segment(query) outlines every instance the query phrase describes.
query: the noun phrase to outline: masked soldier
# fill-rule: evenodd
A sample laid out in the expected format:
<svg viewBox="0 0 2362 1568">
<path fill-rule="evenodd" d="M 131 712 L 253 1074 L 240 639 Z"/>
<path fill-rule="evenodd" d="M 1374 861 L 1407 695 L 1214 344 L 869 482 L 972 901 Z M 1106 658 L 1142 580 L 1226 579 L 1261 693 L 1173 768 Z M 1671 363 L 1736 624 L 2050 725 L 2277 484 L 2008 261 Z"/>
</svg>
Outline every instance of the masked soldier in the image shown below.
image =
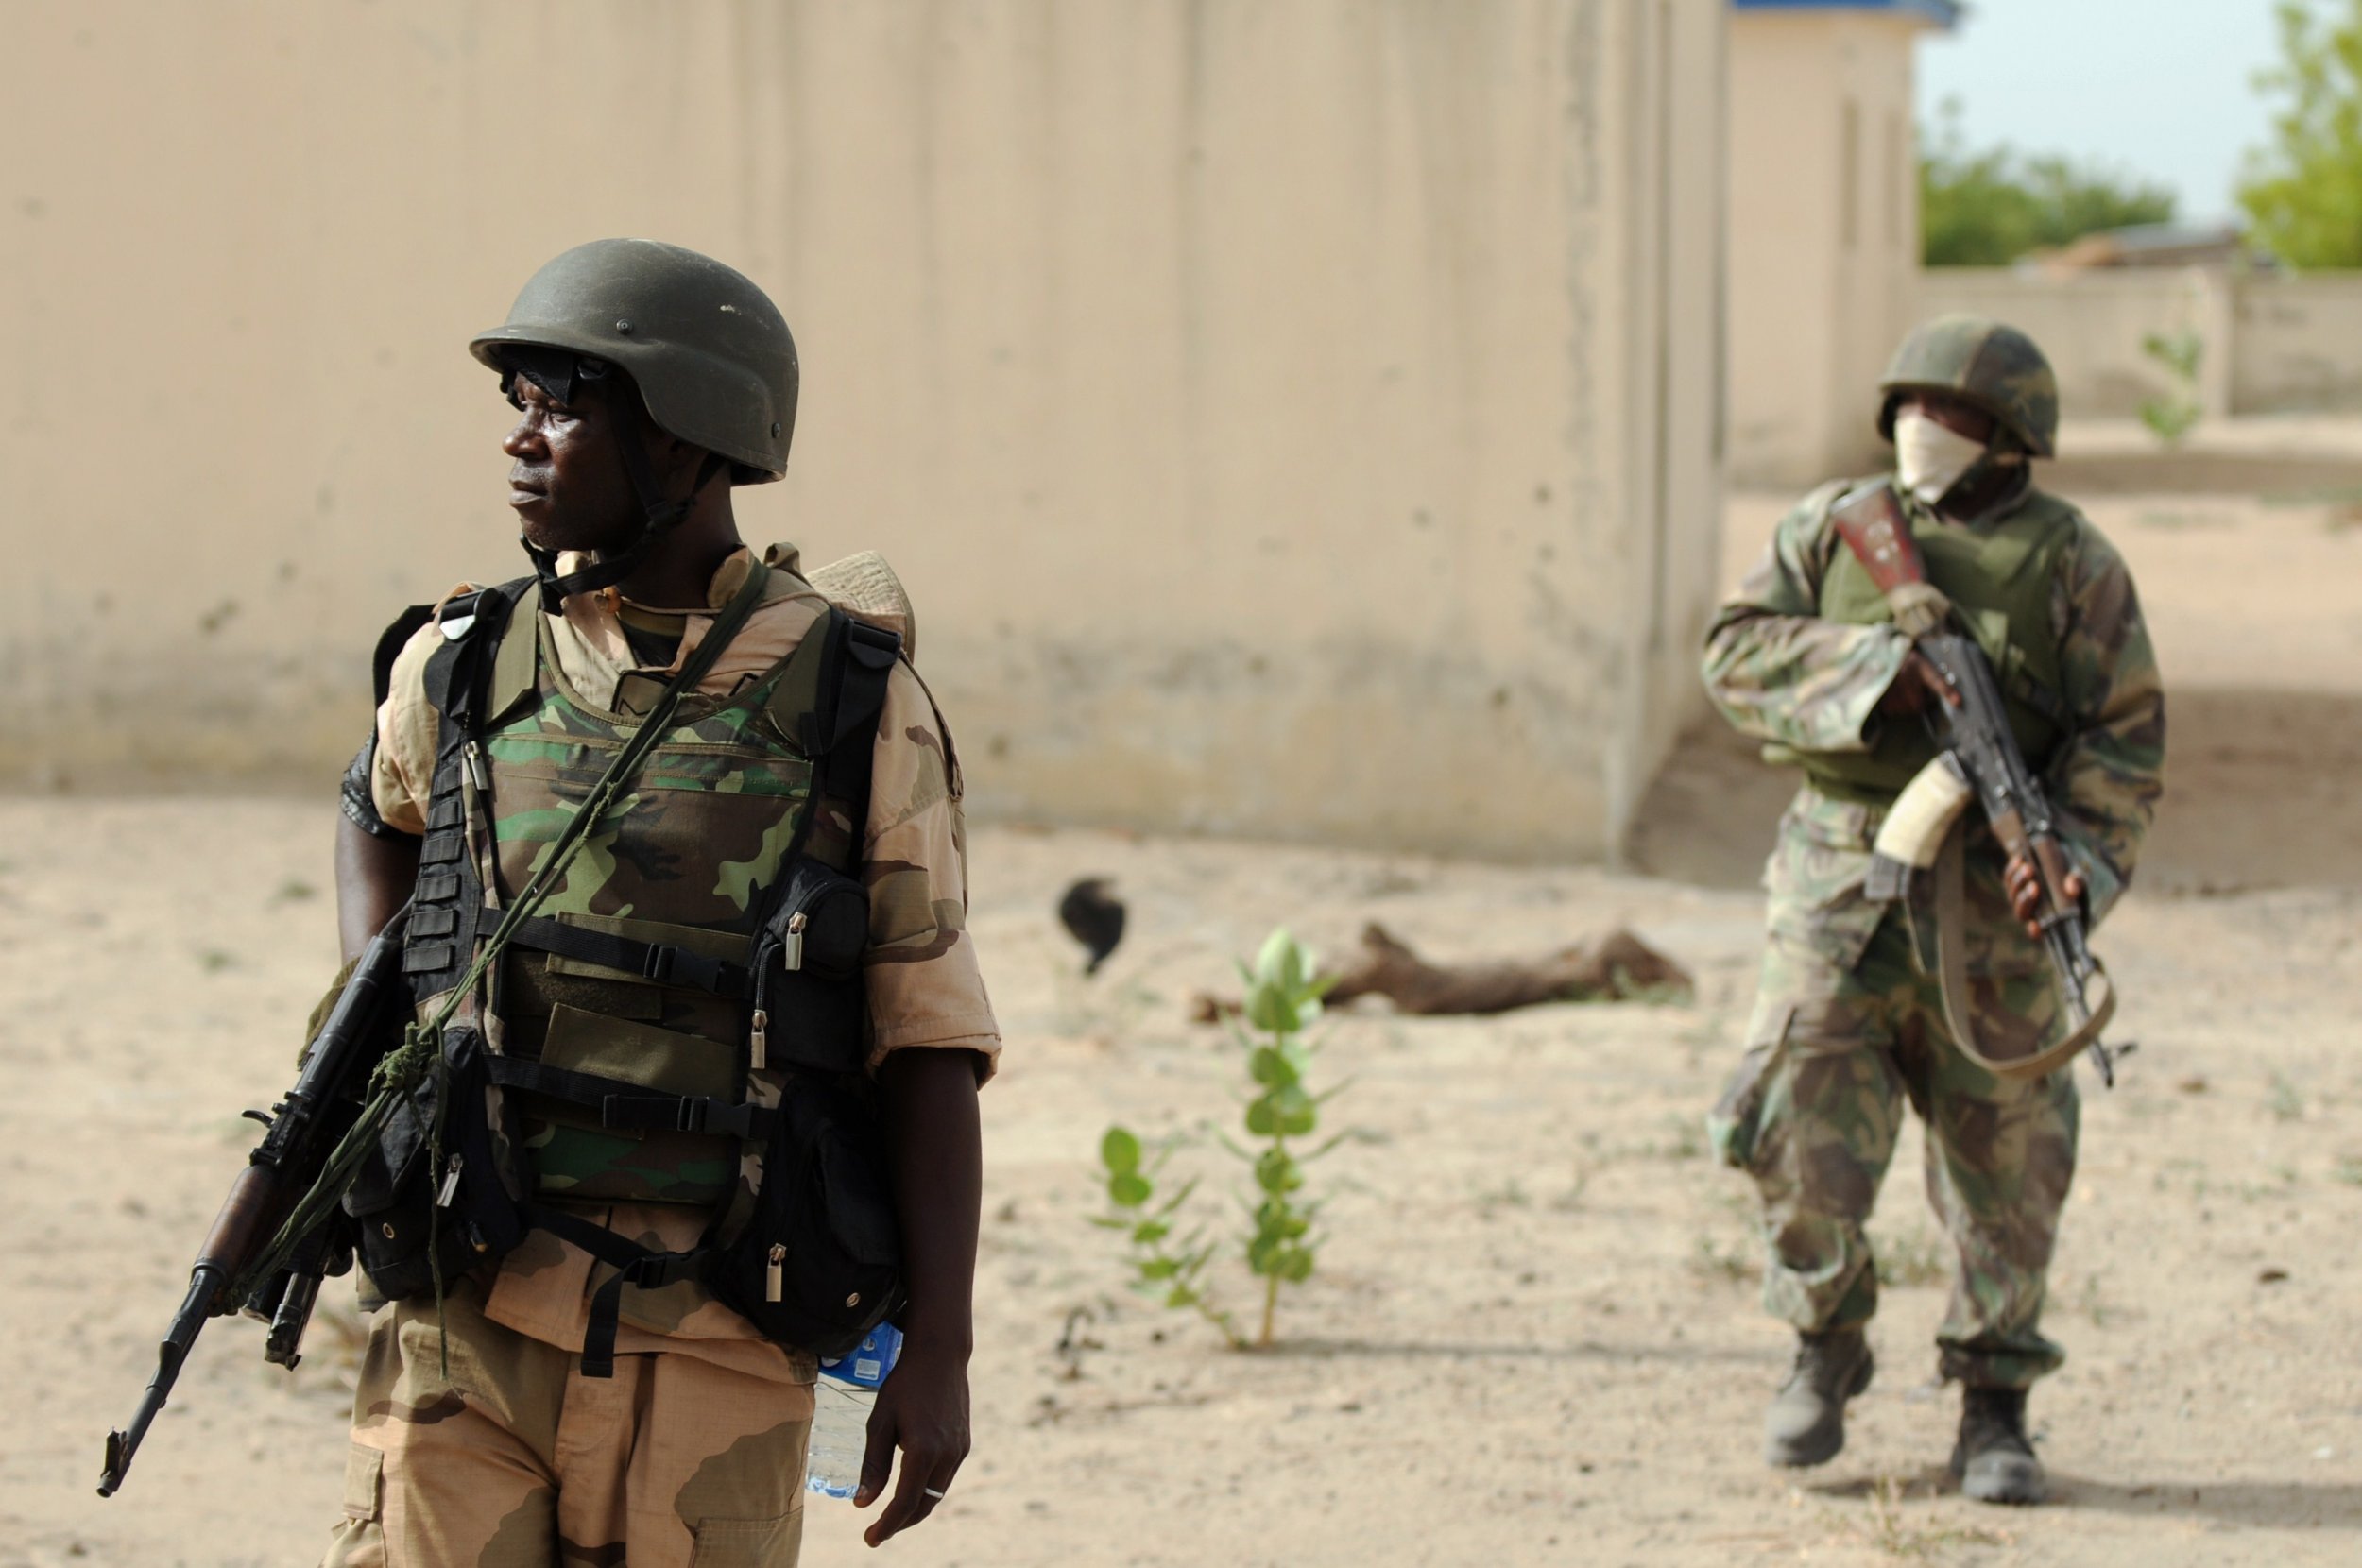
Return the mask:
<svg viewBox="0 0 2362 1568">
<path fill-rule="evenodd" d="M 927 1516 L 967 1453 L 971 1289 L 980 1185 L 977 1095 L 1000 1043 L 967 934 L 960 778 L 947 728 L 908 662 L 907 602 L 853 616 L 816 588 L 789 546 L 756 554 L 739 540 L 730 489 L 782 476 L 796 406 L 797 359 L 780 313 L 747 278 L 698 253 L 644 240 L 609 240 L 566 251 L 529 281 L 505 323 L 471 343 L 518 415 L 502 446 L 532 575 L 407 614 L 380 645 L 376 729 L 347 778 L 336 856 L 341 936 L 349 959 L 407 905 L 402 966 L 421 1017 L 443 1017 L 427 1114 L 393 1122 L 348 1199 L 378 1310 L 359 1380 L 345 1498 L 329 1565 L 791 1564 L 797 1558 L 815 1360 L 794 1316 L 818 1288 L 861 1323 L 888 1304 L 862 1297 L 898 1244 L 907 1293 L 900 1360 L 879 1394 L 857 1502 L 877 1500 L 901 1450 L 900 1482 L 867 1535 L 872 1545 Z M 590 835 L 537 902 L 523 894 L 584 811 Z"/>
<path fill-rule="evenodd" d="M 1955 827 L 1943 853 L 1961 857 L 1950 900 L 1919 884 L 1883 901 L 1865 887 L 1874 839 L 1901 789 L 1935 756 L 1927 718 L 1953 696 L 1829 520 L 1850 481 L 1817 489 L 1779 522 L 1771 548 L 1721 608 L 1707 636 L 1703 677 L 1727 722 L 1805 774 L 1768 863 L 1769 936 L 1744 1057 L 1711 1122 L 1719 1155 L 1755 1180 L 1767 1242 L 1765 1305 L 1801 1336 L 1793 1370 L 1766 1418 L 1766 1458 L 1775 1466 L 1818 1466 L 1842 1449 L 1844 1404 L 1870 1384 L 1874 1360 L 1864 1333 L 1877 1304 L 1878 1274 L 1864 1232 L 1908 1100 L 1926 1125 L 1926 1191 L 1957 1251 L 1957 1274 L 1938 1340 L 1942 1376 L 1965 1388 L 1952 1470 L 1968 1496 L 1999 1503 L 2040 1502 L 2046 1483 L 2025 1431 L 2027 1389 L 2063 1358 L 2040 1330 L 2046 1272 L 2076 1159 L 2079 1102 L 2070 1062 L 2031 1080 L 1994 1072 L 1976 1042 L 2057 1039 L 2062 1005 L 2033 923 L 2044 895 L 2035 865 L 2004 853 L 1980 819 Z M 1894 486 L 1929 576 L 1992 661 L 2018 740 L 2056 810 L 2065 894 L 2098 920 L 2125 891 L 2161 787 L 2164 702 L 2149 639 L 2124 561 L 2083 515 L 2033 485 L 2031 460 L 2053 456 L 2059 403 L 2052 370 L 2027 336 L 1991 320 L 1947 316 L 1911 332 L 1883 379 L 1878 431 L 1895 449 Z M 1947 1013 L 1933 947 L 1946 936 L 1965 948 L 1965 991 Z"/>
</svg>

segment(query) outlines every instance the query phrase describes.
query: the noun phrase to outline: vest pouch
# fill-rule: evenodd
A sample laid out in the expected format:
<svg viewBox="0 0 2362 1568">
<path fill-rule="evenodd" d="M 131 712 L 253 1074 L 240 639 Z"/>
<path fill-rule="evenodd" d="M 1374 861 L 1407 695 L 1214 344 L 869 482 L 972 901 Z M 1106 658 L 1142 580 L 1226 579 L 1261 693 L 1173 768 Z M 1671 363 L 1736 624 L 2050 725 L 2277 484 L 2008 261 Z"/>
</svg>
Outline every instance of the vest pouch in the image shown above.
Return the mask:
<svg viewBox="0 0 2362 1568">
<path fill-rule="evenodd" d="M 514 1246 L 525 1228 L 517 1205 L 499 1178 L 488 1106 L 489 1087 L 480 1037 L 468 1026 L 447 1029 L 443 1041 L 452 1102 L 443 1132 L 443 1164 L 434 1167 L 432 1132 L 436 1085 L 431 1074 L 390 1116 L 342 1204 L 353 1220 L 360 1263 L 379 1295 L 396 1302 L 429 1295 L 435 1288 L 436 1253 L 445 1285 L 481 1265 L 495 1261 Z"/>
<path fill-rule="evenodd" d="M 708 1290 L 774 1341 L 830 1358 L 848 1352 L 903 1301 L 899 1232 L 881 1136 L 874 1113 L 861 1100 L 807 1074 L 790 1072 L 764 1152 L 764 1167 L 752 1216 L 736 1241 L 707 1253 L 699 1274 Z"/>
<path fill-rule="evenodd" d="M 807 1067 L 824 1072 L 857 1072 L 865 1062 L 865 995 L 861 963 L 868 939 L 868 895 L 863 884 L 812 858 L 799 856 L 793 863 L 778 897 L 760 929 L 753 946 L 754 1005 L 762 1040 L 762 1065 Z"/>
</svg>

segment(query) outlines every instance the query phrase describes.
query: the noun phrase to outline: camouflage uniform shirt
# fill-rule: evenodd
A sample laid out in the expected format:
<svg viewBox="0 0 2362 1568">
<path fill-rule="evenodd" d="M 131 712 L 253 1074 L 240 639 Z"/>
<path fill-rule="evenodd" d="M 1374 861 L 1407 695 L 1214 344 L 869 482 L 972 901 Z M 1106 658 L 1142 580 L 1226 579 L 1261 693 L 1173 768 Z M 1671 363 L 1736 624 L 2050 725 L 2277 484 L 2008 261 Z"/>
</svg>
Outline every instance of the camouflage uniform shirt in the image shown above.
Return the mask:
<svg viewBox="0 0 2362 1568">
<path fill-rule="evenodd" d="M 2095 922 L 2111 911 L 2128 885 L 2162 786 L 2164 700 L 2158 667 L 2130 574 L 2114 546 L 2079 512 L 2073 538 L 2060 554 L 2051 598 L 2051 628 L 2059 649 L 2065 731 L 2045 777 L 2065 851 L 2088 882 L 2088 908 Z M 1874 743 L 1876 706 L 1894 680 L 1909 644 L 1893 624 L 1856 625 L 1818 618 L 1823 579 L 1842 542 L 1828 520 L 1828 507 L 1851 482 L 1819 489 L 1780 521 L 1769 550 L 1724 604 L 1709 630 L 1703 671 L 1708 693 L 1722 716 L 1744 735 L 1804 752 L 1862 751 Z M 1833 799 L 1806 784 L 1791 806 L 1767 876 L 1774 929 L 1846 964 L 1860 955 L 1885 911 L 1860 895 L 1882 808 Z M 1967 949 L 1972 969 L 2040 965 L 2041 954 L 2010 914 L 1997 846 L 1978 820 L 1969 827 Z"/>
</svg>

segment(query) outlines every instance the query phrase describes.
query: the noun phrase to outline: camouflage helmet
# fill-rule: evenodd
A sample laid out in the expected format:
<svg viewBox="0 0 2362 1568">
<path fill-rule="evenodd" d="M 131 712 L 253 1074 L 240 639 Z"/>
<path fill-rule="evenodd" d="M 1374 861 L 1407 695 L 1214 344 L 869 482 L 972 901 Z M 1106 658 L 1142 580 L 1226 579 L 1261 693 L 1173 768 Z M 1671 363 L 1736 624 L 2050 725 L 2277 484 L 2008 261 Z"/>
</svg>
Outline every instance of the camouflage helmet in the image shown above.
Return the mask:
<svg viewBox="0 0 2362 1568">
<path fill-rule="evenodd" d="M 736 484 L 779 479 L 786 466 L 797 399 L 798 370 L 795 344 L 781 314 L 759 287 L 734 269 L 690 249 L 650 240 L 621 238 L 581 244 L 546 264 L 523 285 L 504 324 L 471 339 L 471 352 L 488 366 L 505 372 L 504 345 L 547 347 L 605 360 L 630 375 L 653 421 L 669 434 L 729 460 Z"/>
<path fill-rule="evenodd" d="M 1880 383 L 1882 401 L 1877 428 L 1882 438 L 1891 441 L 1901 397 L 1914 391 L 1941 392 L 1961 399 L 1987 412 L 2034 457 L 2053 457 L 2059 415 L 2058 386 L 2051 366 L 2028 335 L 2003 323 L 1967 314 L 1932 318 L 1916 328 L 1900 346 Z"/>
</svg>

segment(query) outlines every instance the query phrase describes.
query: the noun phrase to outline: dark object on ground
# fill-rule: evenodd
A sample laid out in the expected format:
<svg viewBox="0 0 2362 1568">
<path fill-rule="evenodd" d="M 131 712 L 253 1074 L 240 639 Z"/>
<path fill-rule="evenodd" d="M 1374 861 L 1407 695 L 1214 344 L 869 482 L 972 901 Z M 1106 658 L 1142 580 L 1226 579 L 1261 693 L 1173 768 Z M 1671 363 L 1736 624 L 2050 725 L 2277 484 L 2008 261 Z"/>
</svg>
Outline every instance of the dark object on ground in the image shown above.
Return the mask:
<svg viewBox="0 0 2362 1568">
<path fill-rule="evenodd" d="M 1846 1403 L 1868 1389 L 1875 1367 L 1864 1334 L 1857 1328 L 1820 1334 L 1802 1334 L 1792 1372 L 1768 1408 L 1765 1423 L 1765 1457 L 1768 1464 L 1785 1468 L 1804 1468 L 1821 1465 L 1835 1457 L 1844 1447 L 1844 1412 Z"/>
<path fill-rule="evenodd" d="M 1414 1015 L 1491 1014 L 1548 1002 L 1615 1000 L 1640 997 L 1687 997 L 1693 980 L 1682 966 L 1620 928 L 1597 942 L 1576 946 L 1538 959 L 1444 966 L 1426 961 L 1376 922 L 1364 927 L 1361 955 L 1343 971 L 1326 999 L 1336 1005 L 1367 994 L 1388 997 L 1399 1012 Z M 1192 1018 L 1205 1023 L 1237 1011 L 1237 1004 L 1201 994 L 1192 1004 Z"/>
<path fill-rule="evenodd" d="M 1126 909 L 1111 893 L 1106 878 L 1094 878 L 1078 880 L 1066 891 L 1057 906 L 1058 918 L 1068 932 L 1088 951 L 1089 957 L 1084 968 L 1085 975 L 1093 975 L 1119 945 L 1125 929 Z"/>
<path fill-rule="evenodd" d="M 1966 1496 L 1977 1501 L 2020 1506 L 2038 1504 L 2047 1496 L 2046 1476 L 2025 1431 L 2025 1389 L 1965 1388 L 1961 1425 L 1949 1468 Z"/>
</svg>

